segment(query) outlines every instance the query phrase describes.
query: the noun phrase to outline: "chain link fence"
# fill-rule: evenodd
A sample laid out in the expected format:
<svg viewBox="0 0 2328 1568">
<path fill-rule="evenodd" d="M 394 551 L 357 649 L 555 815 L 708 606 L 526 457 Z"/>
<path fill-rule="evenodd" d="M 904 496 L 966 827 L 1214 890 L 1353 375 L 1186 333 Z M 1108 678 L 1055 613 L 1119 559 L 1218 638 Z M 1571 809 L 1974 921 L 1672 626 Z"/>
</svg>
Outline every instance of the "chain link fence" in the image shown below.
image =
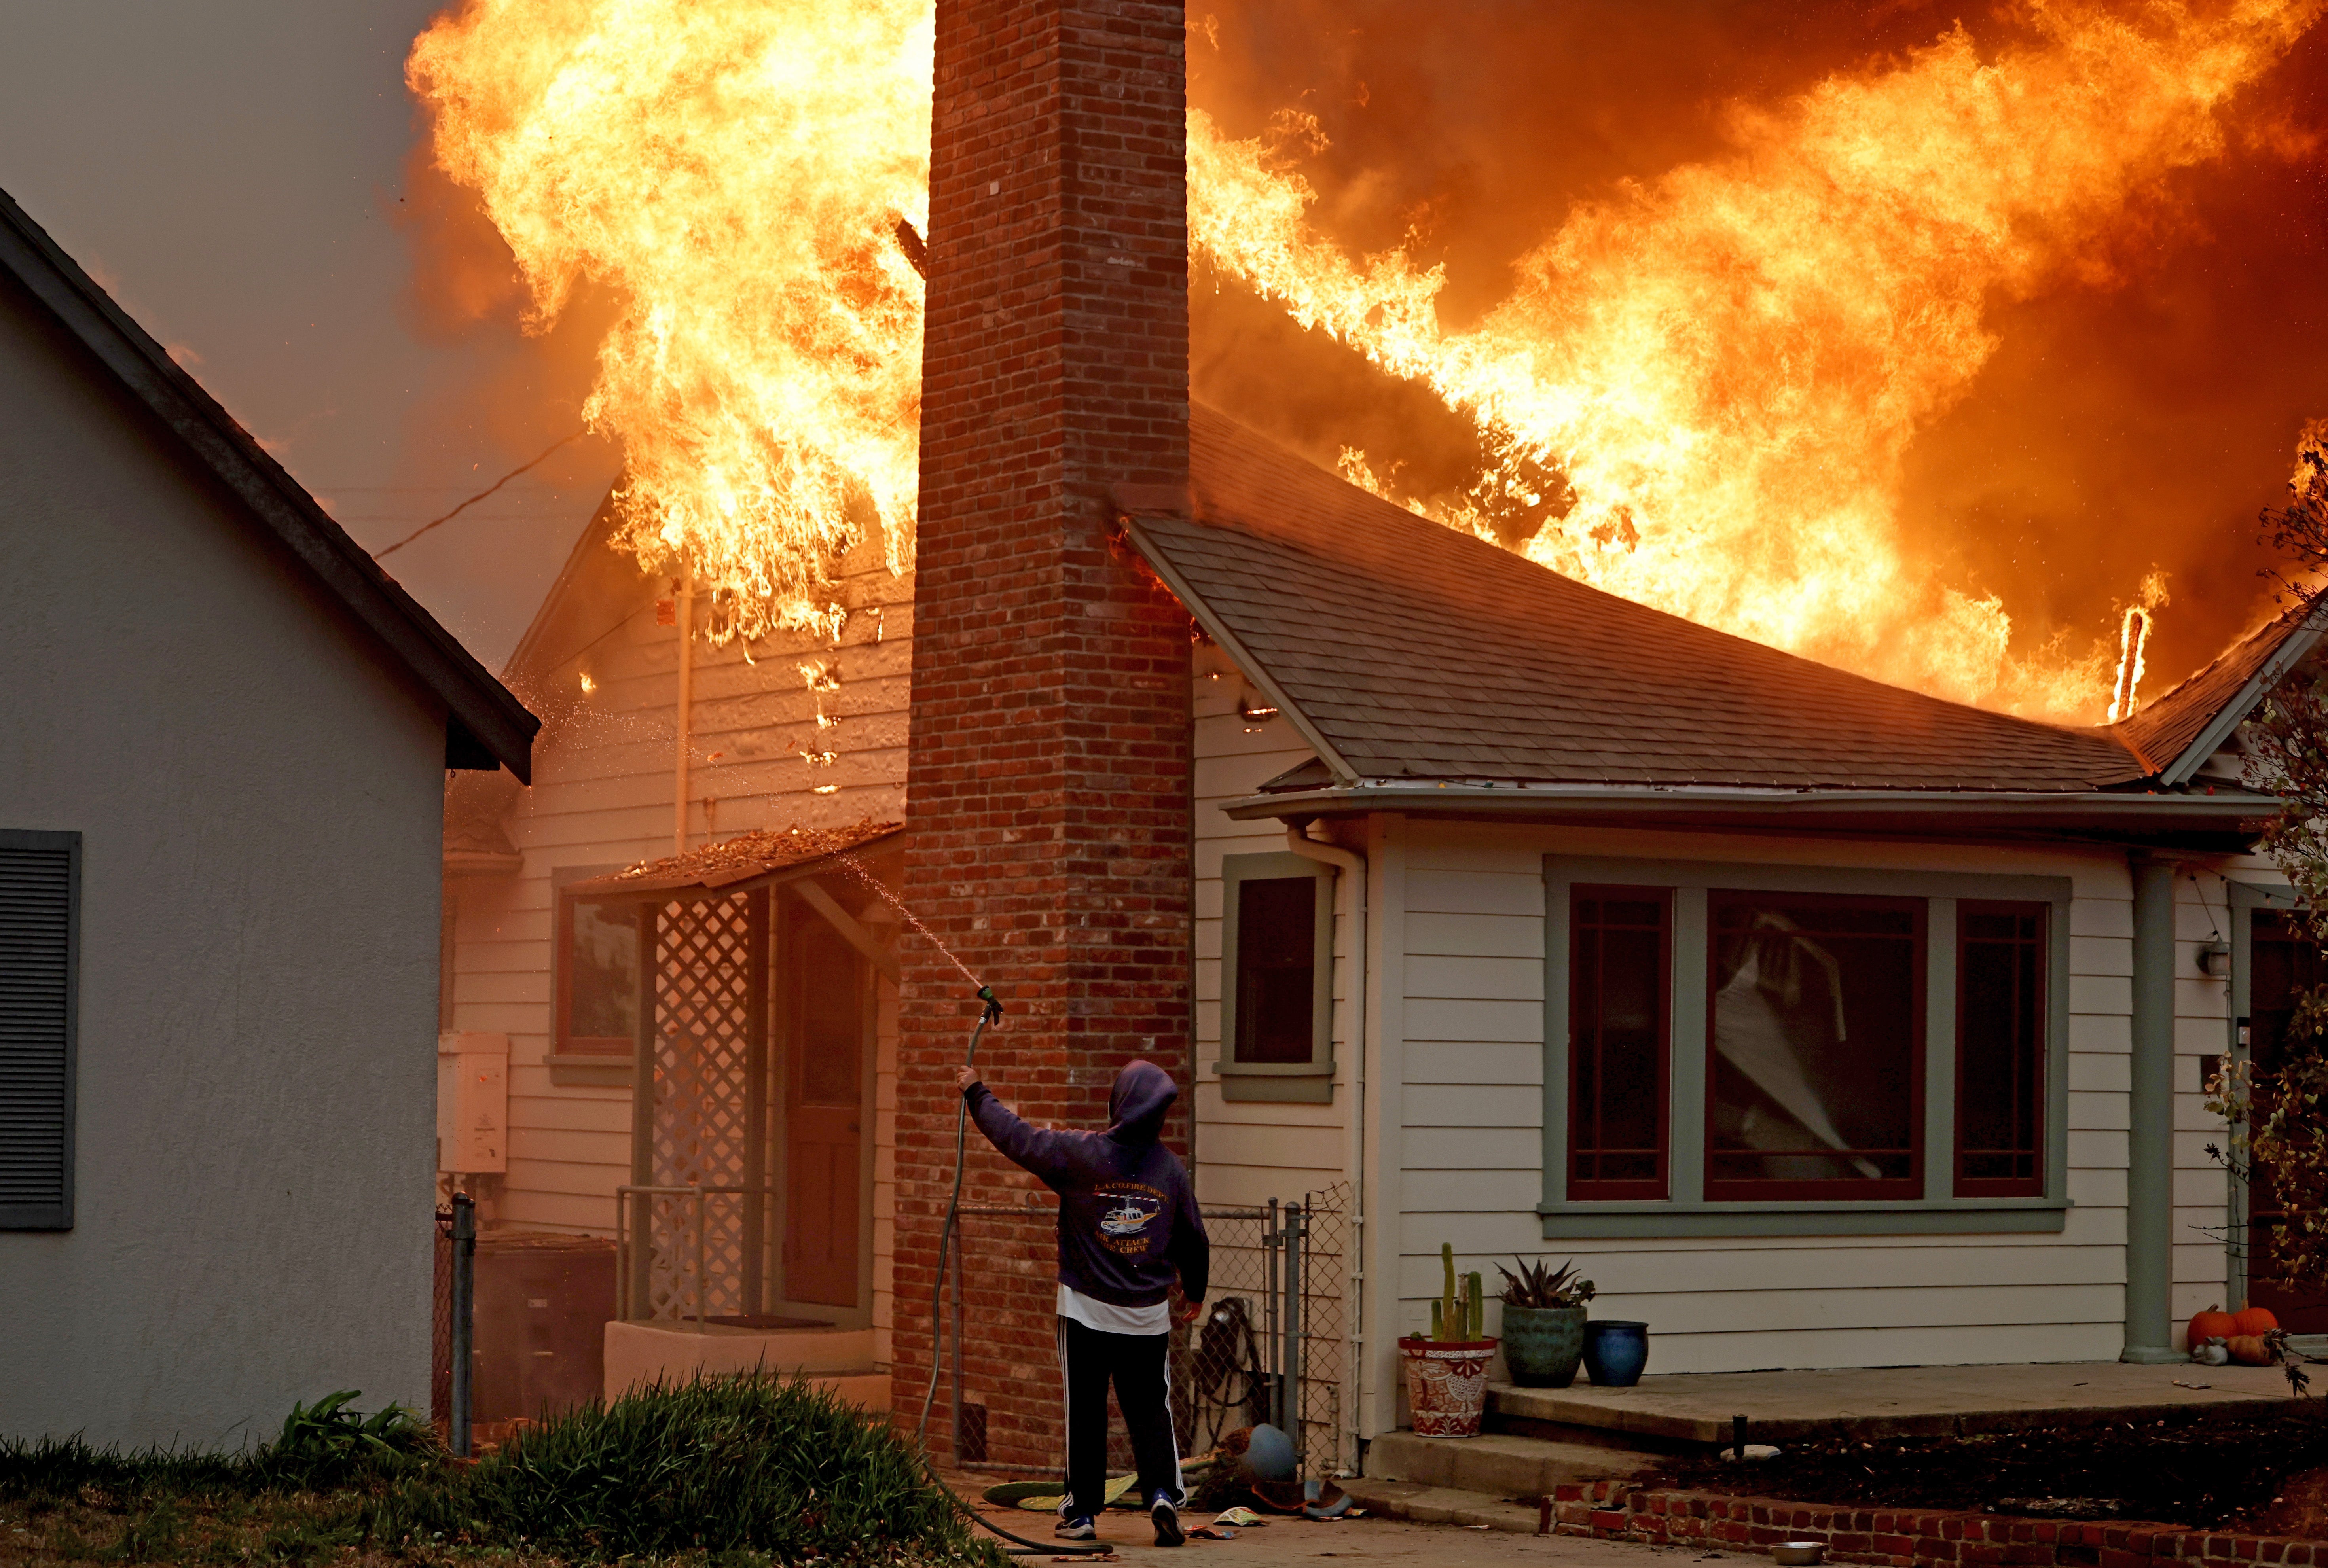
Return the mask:
<svg viewBox="0 0 2328 1568">
<path fill-rule="evenodd" d="M 1272 1199 L 1260 1207 L 1203 1207 L 1201 1210 L 1212 1247 L 1206 1313 L 1195 1325 L 1175 1324 L 1170 1348 L 1171 1410 L 1181 1451 L 1191 1456 L 1208 1451 L 1231 1432 L 1268 1422 L 1290 1432 L 1311 1474 L 1350 1473 L 1356 1466 L 1347 1375 L 1349 1364 L 1347 1307 L 1347 1188 L 1339 1184 L 1295 1202 Z M 1054 1205 L 968 1203 L 962 1208 L 962 1241 L 951 1269 L 946 1381 L 952 1389 L 954 1453 L 972 1466 L 986 1460 L 985 1407 L 962 1401 L 961 1319 L 952 1303 L 981 1291 L 981 1273 L 995 1271 L 996 1252 L 980 1238 L 981 1223 L 1051 1216 Z M 1131 1468 L 1133 1459 L 1111 1397 L 1110 1466 L 1118 1470 Z"/>
</svg>

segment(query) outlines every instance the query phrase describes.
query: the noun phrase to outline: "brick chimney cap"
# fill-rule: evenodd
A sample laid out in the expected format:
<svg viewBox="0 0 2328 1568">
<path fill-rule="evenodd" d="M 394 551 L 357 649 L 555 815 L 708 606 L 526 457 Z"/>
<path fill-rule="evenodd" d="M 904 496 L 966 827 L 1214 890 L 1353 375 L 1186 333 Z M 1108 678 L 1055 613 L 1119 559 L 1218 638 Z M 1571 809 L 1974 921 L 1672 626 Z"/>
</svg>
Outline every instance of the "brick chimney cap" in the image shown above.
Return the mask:
<svg viewBox="0 0 2328 1568">
<path fill-rule="evenodd" d="M 1186 484 L 1119 483 L 1110 485 L 1109 497 L 1119 513 L 1132 517 L 1164 515 L 1193 520 L 1195 513 L 1188 487 Z"/>
</svg>

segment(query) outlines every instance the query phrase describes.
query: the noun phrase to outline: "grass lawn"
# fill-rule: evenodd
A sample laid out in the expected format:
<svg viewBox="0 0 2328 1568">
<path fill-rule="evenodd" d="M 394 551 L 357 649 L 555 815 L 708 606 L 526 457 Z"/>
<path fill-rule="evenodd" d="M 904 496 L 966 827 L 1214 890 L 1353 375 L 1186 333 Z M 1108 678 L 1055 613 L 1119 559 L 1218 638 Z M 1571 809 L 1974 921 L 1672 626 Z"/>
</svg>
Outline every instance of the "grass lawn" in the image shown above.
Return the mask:
<svg viewBox="0 0 2328 1568">
<path fill-rule="evenodd" d="M 76 1441 L 0 1444 L 0 1563 L 508 1564 L 608 1562 L 737 1564 L 815 1563 L 1000 1567 L 1004 1559 L 970 1530 L 906 1445 L 888 1428 L 807 1385 L 747 1376 L 641 1392 L 525 1432 L 512 1443 L 473 1464 L 450 1459 L 427 1427 L 398 1411 L 360 1418 L 342 1395 L 295 1413 L 276 1441 L 243 1454 L 212 1455 L 96 1451 Z"/>
</svg>

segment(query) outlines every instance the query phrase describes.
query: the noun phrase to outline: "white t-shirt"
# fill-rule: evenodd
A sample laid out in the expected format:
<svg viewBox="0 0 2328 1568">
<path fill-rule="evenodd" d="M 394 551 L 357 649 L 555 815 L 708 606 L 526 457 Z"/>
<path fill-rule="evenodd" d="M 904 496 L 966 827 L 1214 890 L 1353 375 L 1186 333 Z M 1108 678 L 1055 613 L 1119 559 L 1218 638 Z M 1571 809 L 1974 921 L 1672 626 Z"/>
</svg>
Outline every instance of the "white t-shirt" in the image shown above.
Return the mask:
<svg viewBox="0 0 2328 1568">
<path fill-rule="evenodd" d="M 1149 1336 L 1169 1333 L 1169 1299 L 1149 1305 L 1128 1307 L 1099 1301 L 1060 1283 L 1057 1288 L 1056 1314 L 1095 1330 L 1122 1335 Z"/>
</svg>

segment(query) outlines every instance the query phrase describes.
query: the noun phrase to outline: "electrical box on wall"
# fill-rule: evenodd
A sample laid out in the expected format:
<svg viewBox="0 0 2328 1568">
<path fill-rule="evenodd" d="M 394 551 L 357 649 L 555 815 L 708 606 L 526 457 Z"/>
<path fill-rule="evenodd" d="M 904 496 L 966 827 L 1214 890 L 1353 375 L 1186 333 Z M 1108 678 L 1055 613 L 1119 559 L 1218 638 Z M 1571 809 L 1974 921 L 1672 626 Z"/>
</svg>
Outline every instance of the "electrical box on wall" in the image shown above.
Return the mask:
<svg viewBox="0 0 2328 1568">
<path fill-rule="evenodd" d="M 507 1036 L 500 1033 L 463 1031 L 440 1034 L 437 1058 L 437 1169 L 450 1174 L 505 1173 L 507 1161 Z"/>
</svg>

